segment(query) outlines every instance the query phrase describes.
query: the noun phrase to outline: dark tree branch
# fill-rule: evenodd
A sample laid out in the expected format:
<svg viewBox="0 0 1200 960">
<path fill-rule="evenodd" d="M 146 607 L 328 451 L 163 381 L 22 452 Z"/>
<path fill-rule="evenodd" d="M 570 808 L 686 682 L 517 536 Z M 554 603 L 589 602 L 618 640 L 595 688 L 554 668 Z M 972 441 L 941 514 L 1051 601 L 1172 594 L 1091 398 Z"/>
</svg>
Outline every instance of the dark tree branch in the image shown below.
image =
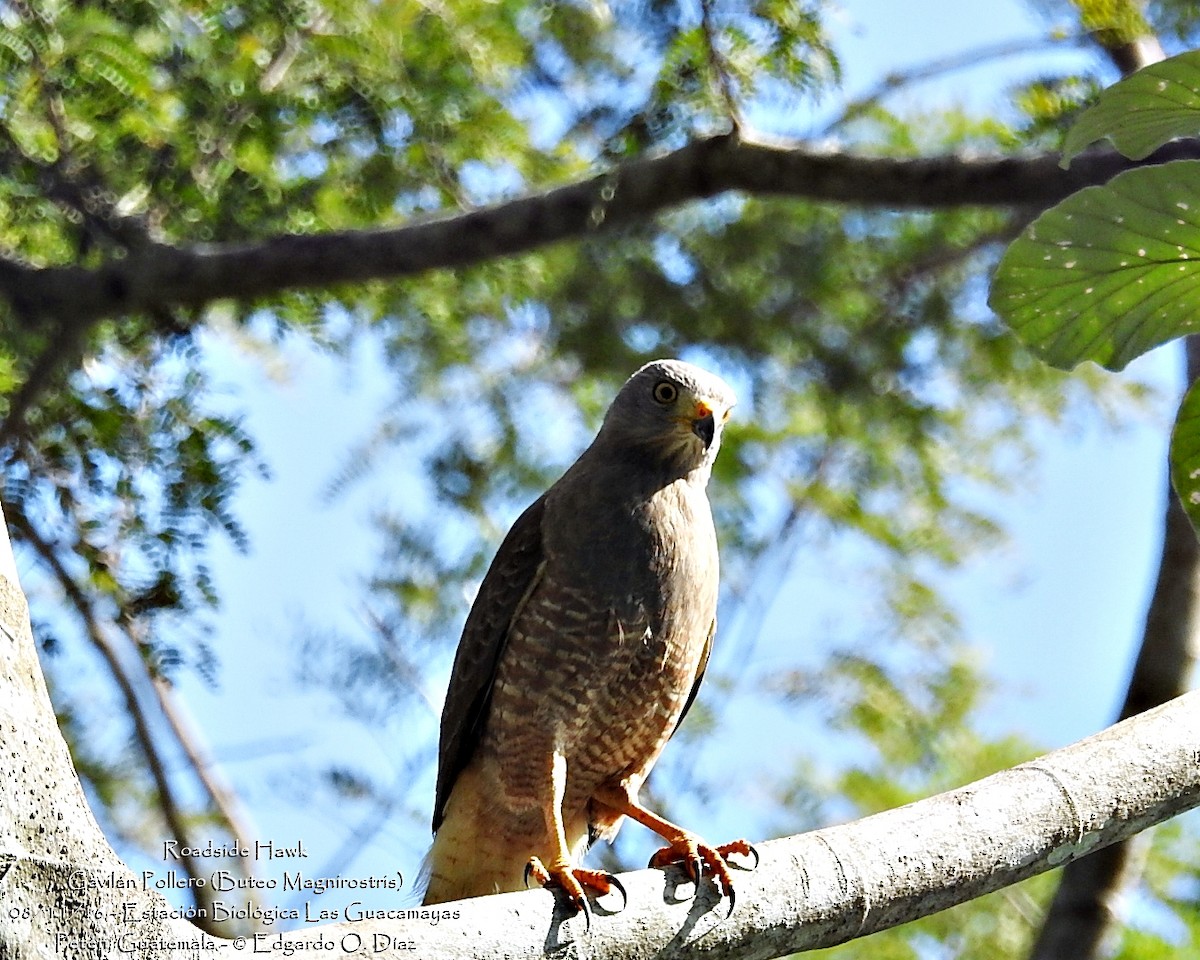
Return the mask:
<svg viewBox="0 0 1200 960">
<path fill-rule="evenodd" d="M 1125 720 L 1186 693 L 1200 642 L 1196 619 L 1200 616 L 1200 541 L 1168 479 L 1162 550 L 1155 587 L 1147 610 L 1140 648 L 1118 719 Z M 1031 960 L 1055 960 L 1066 955 L 1082 960 L 1102 956 L 1107 939 L 1120 920 L 1119 903 L 1126 889 L 1142 875 L 1146 836 L 1116 844 L 1067 866 L 1030 954 Z M 1186 340 L 1188 383 L 1200 376 L 1200 343 L 1192 336 Z"/>
<path fill-rule="evenodd" d="M 6 415 L 0 425 L 0 448 L 16 442 L 24 427 L 26 414 L 54 381 L 69 361 L 78 359 L 86 327 L 82 325 L 63 326 L 58 325 L 41 351 L 34 360 L 24 380 L 14 393 L 8 398 Z M 4 269 L 0 266 L 0 278 Z"/>
<path fill-rule="evenodd" d="M 1155 588 L 1146 613 L 1143 638 L 1118 718 L 1123 720 L 1176 697 L 1188 690 L 1200 640 L 1197 621 L 1200 616 L 1200 542 L 1174 490 L 1168 484 L 1162 550 Z M 1190 384 L 1200 378 L 1200 343 L 1189 337 L 1186 346 Z"/>
<path fill-rule="evenodd" d="M 728 135 L 695 142 L 661 157 L 633 161 L 590 180 L 459 215 L 391 228 L 270 237 L 258 242 L 180 247 L 155 242 L 94 270 L 75 266 L 37 268 L 9 262 L 0 271 L 0 293 L 21 317 L 88 324 L 100 318 L 151 310 L 201 306 L 220 299 L 252 300 L 291 290 L 410 276 L 432 269 L 466 266 L 644 220 L 679 205 L 731 191 L 896 209 L 937 209 L 969 205 L 1045 207 L 1089 184 L 1101 183 L 1136 164 L 1111 151 L 1087 152 L 1062 171 L 1056 153 L 991 159 L 955 155 L 910 159 L 869 158 L 744 140 Z M 1200 143 L 1189 141 L 1170 145 L 1142 163 L 1200 157 Z"/>
<path fill-rule="evenodd" d="M 1136 164 L 1111 151 L 1089 151 L 1061 170 L 1056 153 L 991 159 L 956 155 L 909 159 L 870 158 L 841 153 L 822 153 L 799 146 L 749 142 L 733 134 L 701 140 L 659 157 L 632 161 L 589 180 L 474 211 L 397 227 L 306 235 L 278 235 L 256 242 L 180 247 L 150 240 L 95 269 L 77 266 L 35 267 L 0 258 L 0 295 L 25 325 L 52 324 L 60 330 L 56 348 L 17 394 L 0 433 L 0 441 L 9 442 L 21 432 L 24 413 L 82 345 L 85 333 L 101 318 L 145 313 L 165 332 L 179 332 L 178 308 L 199 308 L 221 299 L 252 301 L 289 291 L 411 276 L 428 270 L 468 266 L 646 220 L 665 210 L 730 191 L 893 209 L 936 209 L 975 205 L 1043 208 L 1090 184 L 1102 183 Z M 1200 156 L 1200 141 L 1170 144 L 1140 164 Z"/>
</svg>

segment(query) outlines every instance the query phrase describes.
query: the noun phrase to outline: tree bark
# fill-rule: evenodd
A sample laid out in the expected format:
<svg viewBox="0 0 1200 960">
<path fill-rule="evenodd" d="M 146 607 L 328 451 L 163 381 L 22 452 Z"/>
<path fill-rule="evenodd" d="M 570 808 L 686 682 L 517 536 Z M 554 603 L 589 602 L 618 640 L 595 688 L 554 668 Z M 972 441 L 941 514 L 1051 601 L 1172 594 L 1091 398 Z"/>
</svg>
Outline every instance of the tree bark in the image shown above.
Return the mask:
<svg viewBox="0 0 1200 960">
<path fill-rule="evenodd" d="M 1193 693 L 1070 747 L 953 791 L 854 823 L 762 844 L 759 869 L 737 874 L 737 907 L 728 915 L 707 881 L 696 898 L 678 873 L 646 869 L 623 876 L 629 903 L 612 915 L 598 907 L 589 932 L 581 916 L 566 916 L 549 891 L 537 890 L 359 919 L 349 904 L 340 923 L 234 941 L 219 941 L 178 918 L 163 899 L 125 866 L 108 845 L 92 816 L 57 725 L 35 651 L 23 596 L 14 578 L 0 577 L 0 779 L 9 786 L 0 793 L 0 956 L 98 958 L 127 953 L 144 958 L 228 958 L 252 952 L 301 952 L 323 946 L 332 955 L 376 956 L 383 946 L 424 958 L 583 956 L 601 960 L 707 957 L 769 958 L 844 942 L 961 903 L 1116 842 L 1200 803 L 1200 693 Z M 0 570 L 13 572 L 12 554 L 0 545 Z"/>
<path fill-rule="evenodd" d="M 164 313 L 176 308 L 194 308 L 222 299 L 253 300 L 289 290 L 410 276 L 426 270 L 474 264 L 647 219 L 671 207 L 732 191 L 895 209 L 935 209 L 973 205 L 1045 207 L 1086 186 L 1105 182 L 1126 168 L 1173 159 L 1200 157 L 1200 141 L 1170 143 L 1145 161 L 1133 162 L 1110 150 L 1088 151 L 1062 170 L 1057 153 L 989 159 L 956 155 L 909 159 L 871 158 L 810 150 L 802 146 L 752 142 L 728 135 L 695 142 L 659 157 L 631 161 L 592 179 L 478 210 L 398 227 L 270 237 L 254 243 L 182 246 L 148 242 L 95 269 L 72 266 L 34 267 L 0 258 L 0 293 L 27 324 L 51 321 L 73 330 L 101 319 L 135 312 Z"/>
<path fill-rule="evenodd" d="M 172 245 L 146 237 L 95 269 L 71 265 L 35 267 L 0 255 L 0 295 L 21 325 L 43 331 L 49 342 L 9 400 L 8 414 L 0 424 L 0 446 L 21 435 L 25 415 L 66 366 L 79 360 L 90 330 L 102 319 L 141 313 L 153 318 L 153 327 L 168 335 L 201 322 L 202 308 L 219 300 L 251 302 L 289 291 L 408 277 L 428 270 L 468 266 L 647 220 L 679 205 L 733 191 L 889 209 L 937 209 L 976 205 L 1041 209 L 1086 186 L 1103 183 L 1130 167 L 1200 156 L 1200 141 L 1174 141 L 1142 161 L 1130 161 L 1112 150 L 1099 149 L 1079 155 L 1065 171 L 1056 153 L 994 158 L 949 155 L 912 159 L 874 158 L 813 150 L 798 144 L 751 142 L 733 133 L 694 142 L 664 155 L 630 161 L 591 179 L 481 209 L 396 227 L 271 237 L 242 243 Z"/>
</svg>

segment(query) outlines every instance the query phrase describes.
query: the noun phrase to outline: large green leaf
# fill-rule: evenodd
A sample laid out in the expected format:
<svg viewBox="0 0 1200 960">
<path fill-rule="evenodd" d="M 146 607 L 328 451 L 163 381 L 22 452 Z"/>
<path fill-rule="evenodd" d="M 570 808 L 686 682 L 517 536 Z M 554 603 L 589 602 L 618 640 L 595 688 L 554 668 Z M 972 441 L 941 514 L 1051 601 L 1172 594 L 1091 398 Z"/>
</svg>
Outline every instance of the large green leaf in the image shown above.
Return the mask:
<svg viewBox="0 0 1200 960">
<path fill-rule="evenodd" d="M 1200 382 L 1196 382 L 1188 390 L 1180 406 L 1171 438 L 1170 464 L 1171 480 L 1194 527 L 1200 531 Z"/>
<path fill-rule="evenodd" d="M 1200 330 L 1200 161 L 1181 162 L 1127 171 L 1106 185 L 1084 189 L 1043 214 L 1008 248 L 998 267 L 989 298 L 990 305 L 1034 352 L 1054 366 L 1068 369 L 1087 359 L 1116 370 L 1160 343 Z"/>
<path fill-rule="evenodd" d="M 1191 51 L 1147 67 L 1115 84 L 1101 93 L 1096 103 L 1082 114 L 1067 134 L 1064 144 L 1062 162 L 1065 167 L 1071 159 L 1096 140 L 1108 137 L 1122 154 L 1132 159 L 1142 159 L 1170 139 L 1200 135 L 1200 51 Z"/>
</svg>

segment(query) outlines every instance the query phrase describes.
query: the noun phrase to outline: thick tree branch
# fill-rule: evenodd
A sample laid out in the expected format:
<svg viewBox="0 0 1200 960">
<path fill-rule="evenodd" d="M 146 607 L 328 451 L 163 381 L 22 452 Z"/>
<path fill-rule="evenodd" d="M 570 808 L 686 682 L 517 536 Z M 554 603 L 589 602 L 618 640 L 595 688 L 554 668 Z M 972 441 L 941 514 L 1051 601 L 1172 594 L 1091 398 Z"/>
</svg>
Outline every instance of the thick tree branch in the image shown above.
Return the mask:
<svg viewBox="0 0 1200 960">
<path fill-rule="evenodd" d="M 738 907 L 728 919 L 707 885 L 698 901 L 690 899 L 691 884 L 673 888 L 680 875 L 647 870 L 623 875 L 630 902 L 619 914 L 597 917 L 588 936 L 580 918 L 549 920 L 552 898 L 546 891 L 486 898 L 447 905 L 461 910 L 461 917 L 422 931 L 413 922 L 380 924 L 372 930 L 402 941 L 418 936 L 416 954 L 425 957 L 541 957 L 546 949 L 572 940 L 578 954 L 597 960 L 644 958 L 770 958 L 833 945 L 907 922 L 1001 888 L 1133 834 L 1154 822 L 1200 804 L 1200 769 L 1194 745 L 1200 735 L 1200 693 L 1195 693 L 1069 747 L 950 792 L 842 826 L 760 845 L 762 864 L 755 873 L 737 873 Z M 324 931 L 334 939 L 355 929 L 346 924 Z"/>
<path fill-rule="evenodd" d="M 167 765 L 152 729 L 150 719 L 137 689 L 138 681 L 130 673 L 86 594 L 63 564 L 60 549 L 41 535 L 21 509 L 10 504 L 6 511 L 9 521 L 46 565 L 73 607 L 95 649 L 100 653 L 125 701 L 125 708 L 133 724 L 135 739 L 141 750 L 159 796 L 159 805 L 172 834 L 186 850 L 189 846 L 188 818 L 177 796 L 167 771 Z M 188 759 L 197 778 L 233 837 L 252 836 L 238 815 L 236 796 L 222 784 L 174 704 L 169 683 L 162 677 L 149 677 L 148 682 L 156 696 L 164 717 Z M 196 858 L 186 852 L 181 854 L 180 860 L 188 876 L 203 878 L 204 870 Z M 209 889 L 197 887 L 192 890 L 196 905 L 205 909 L 212 899 Z M 253 876 L 252 864 L 240 859 L 239 865 L 246 876 Z"/>
<path fill-rule="evenodd" d="M 873 158 L 841 153 L 824 153 L 800 146 L 745 141 L 735 133 L 699 141 L 659 157 L 632 161 L 592 179 L 482 209 L 398 227 L 304 235 L 279 235 L 256 242 L 180 247 L 150 240 L 95 269 L 76 266 L 35 267 L 0 257 L 0 295 L 25 325 L 51 325 L 55 342 L 14 397 L 0 430 L 0 446 L 20 435 L 25 414 L 62 368 L 77 358 L 88 330 L 100 319 L 139 313 L 152 315 L 164 332 L 180 332 L 176 310 L 198 308 L 222 299 L 251 301 L 295 290 L 406 277 L 434 269 L 467 266 L 645 220 L 682 204 L 731 191 L 893 209 L 922 209 L 980 205 L 1043 208 L 1085 186 L 1102 182 L 1137 164 L 1106 150 L 1085 153 L 1062 171 L 1056 154 L 987 158 L 956 155 L 911 159 Z M 1200 156 L 1200 141 L 1170 144 L 1140 164 Z"/>
<path fill-rule="evenodd" d="M 291 290 L 409 276 L 432 269 L 465 266 L 643 220 L 684 203 L 732 191 L 898 209 L 942 208 L 966 205 L 1046 206 L 1089 184 L 1101 183 L 1135 164 L 1111 151 L 1090 152 L 1074 160 L 1069 170 L 1060 170 L 1056 153 L 991 159 L 955 155 L 901 160 L 819 152 L 801 147 L 744 141 L 729 135 L 698 141 L 661 157 L 633 161 L 592 179 L 468 213 L 393 228 L 277 236 L 251 243 L 177 247 L 154 242 L 94 270 L 75 266 L 36 268 L 10 262 L 0 265 L 0 292 L 20 316 L 32 321 L 52 318 L 85 326 L 100 318 L 137 312 L 201 306 L 219 299 L 251 300 Z M 1144 163 L 1200 155 L 1200 143 L 1171 144 Z"/>
<path fill-rule="evenodd" d="M 595 958 L 773 957 L 837 943 L 915 919 L 1002 887 L 1119 840 L 1200 804 L 1200 698 L 1197 691 L 1072 746 L 957 790 L 850 824 L 761 845 L 761 868 L 738 874 L 738 908 L 726 919 L 708 883 L 695 900 L 676 874 L 645 870 L 625 875 L 629 904 L 616 915 L 599 914 L 586 934 L 580 917 L 565 919 L 546 890 L 441 905 L 450 915 L 369 919 L 280 935 L 269 935 L 253 949 L 283 951 L 321 938 L 338 952 L 374 957 L 387 941 L 423 958 L 539 957 L 565 944 L 560 955 Z M 0 792 L 0 873 L 5 910 L 0 926 L 0 953 L 8 943 L 20 944 L 18 955 L 109 956 L 136 940 L 142 957 L 234 957 L 248 952 L 205 940 L 185 921 L 173 919 L 160 896 L 143 888 L 109 848 L 88 811 L 40 674 L 23 600 L 13 580 L 0 579 L 0 779 L 18 788 Z"/>
</svg>

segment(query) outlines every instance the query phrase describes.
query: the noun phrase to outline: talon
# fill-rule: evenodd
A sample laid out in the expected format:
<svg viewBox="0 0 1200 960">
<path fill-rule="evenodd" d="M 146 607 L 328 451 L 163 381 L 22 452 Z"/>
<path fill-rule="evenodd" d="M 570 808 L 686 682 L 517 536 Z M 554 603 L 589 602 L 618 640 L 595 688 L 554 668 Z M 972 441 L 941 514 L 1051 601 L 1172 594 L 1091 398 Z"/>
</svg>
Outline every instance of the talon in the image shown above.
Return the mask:
<svg viewBox="0 0 1200 960">
<path fill-rule="evenodd" d="M 620 911 L 613 912 L 622 912 L 628 905 L 628 894 L 622 882 L 615 875 L 607 874 L 607 880 L 612 887 L 618 890 L 622 896 L 623 901 Z"/>
<path fill-rule="evenodd" d="M 586 900 L 580 883 L 569 866 L 554 866 L 548 867 L 536 855 L 527 862 L 525 870 L 526 886 L 531 876 L 541 886 L 547 888 L 553 887 L 562 891 L 568 901 L 578 912 L 585 909 Z"/>
<path fill-rule="evenodd" d="M 585 888 L 590 888 L 602 897 L 615 887 L 623 898 L 622 911 L 628 903 L 628 894 L 623 884 L 613 875 L 603 871 L 571 867 L 567 864 L 546 867 L 538 857 L 531 857 L 525 868 L 526 887 L 531 876 L 542 886 L 559 889 L 575 911 L 584 914 L 586 930 L 590 932 L 592 921 L 592 910 L 585 894 Z"/>
<path fill-rule="evenodd" d="M 649 865 L 653 867 L 661 867 L 671 864 L 680 865 L 685 873 L 696 885 L 697 889 L 706 872 L 711 876 L 719 894 L 729 899 L 729 916 L 737 904 L 729 865 L 725 858 L 734 853 L 754 858 L 754 867 L 747 868 L 734 864 L 740 869 L 753 869 L 757 867 L 760 859 L 757 850 L 745 840 L 740 840 L 718 847 L 710 847 L 692 835 L 685 833 L 671 840 L 670 845 L 656 852 L 651 858 Z"/>
</svg>

